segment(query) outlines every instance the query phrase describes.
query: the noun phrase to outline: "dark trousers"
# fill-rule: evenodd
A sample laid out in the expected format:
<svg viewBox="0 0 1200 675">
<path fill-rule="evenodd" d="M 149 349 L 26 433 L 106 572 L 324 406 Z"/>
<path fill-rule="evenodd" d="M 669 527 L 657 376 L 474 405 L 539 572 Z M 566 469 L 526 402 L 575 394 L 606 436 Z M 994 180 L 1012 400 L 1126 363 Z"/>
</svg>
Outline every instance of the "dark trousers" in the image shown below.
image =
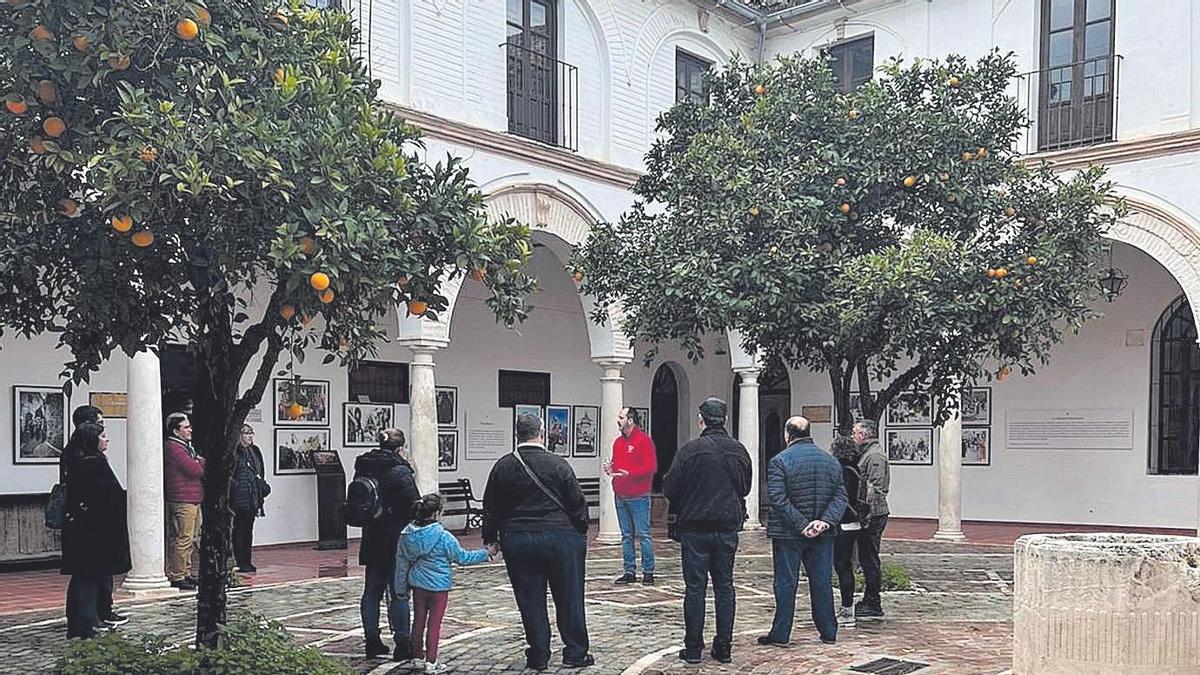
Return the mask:
<svg viewBox="0 0 1200 675">
<path fill-rule="evenodd" d="M 232 548 L 236 565 L 240 568 L 247 568 L 251 566 L 251 555 L 254 523 L 257 515 L 256 511 L 245 511 L 239 510 L 234 512 L 232 538 Z"/>
<path fill-rule="evenodd" d="M 379 638 L 381 632 L 379 624 L 380 618 L 380 603 L 386 596 L 387 604 L 387 618 L 390 631 L 397 643 L 408 642 L 410 635 L 410 623 L 408 594 L 399 595 L 394 592 L 394 567 L 385 565 L 366 565 L 364 587 L 360 603 L 360 614 L 366 639 Z"/>
<path fill-rule="evenodd" d="M 869 525 L 863 530 L 859 531 L 857 541 L 859 563 L 863 571 L 865 588 L 863 602 L 870 606 L 877 608 L 881 607 L 881 588 L 882 580 L 880 556 L 882 537 L 888 521 L 888 514 L 870 517 Z"/>
<path fill-rule="evenodd" d="M 584 599 L 586 538 L 574 530 L 546 530 L 542 531 L 506 531 L 501 533 L 500 542 L 508 574 L 521 617 L 528 646 L 525 652 L 528 665 L 541 667 L 548 662 L 550 654 L 550 630 L 546 600 L 547 584 L 554 601 L 557 627 L 564 645 L 563 654 L 564 663 L 580 662 L 588 655 L 589 644 Z"/>
<path fill-rule="evenodd" d="M 772 539 L 775 610 L 774 618 L 769 637 L 772 641 L 787 643 L 790 639 L 794 617 L 800 565 L 803 564 L 808 579 L 812 618 L 822 639 L 836 640 L 837 628 L 831 583 L 834 541 L 833 536 L 822 536 L 817 538 L 783 539 Z"/>
<path fill-rule="evenodd" d="M 67 638 L 92 638 L 95 634 L 98 626 L 102 625 L 98 607 L 100 598 L 104 593 L 104 587 L 109 588 L 109 597 L 111 597 L 112 576 L 86 575 L 71 575 L 66 596 Z"/>
<path fill-rule="evenodd" d="M 100 585 L 97 590 L 97 615 L 101 621 L 112 614 L 113 610 L 113 586 L 114 582 L 112 576 L 102 576 Z"/>
<path fill-rule="evenodd" d="M 863 530 L 843 531 L 839 529 L 834 544 L 834 568 L 837 575 L 842 607 L 852 607 L 854 603 L 854 597 L 856 589 L 856 582 L 854 572 L 854 553 L 858 539 Z M 862 548 L 859 555 L 862 555 Z"/>
<path fill-rule="evenodd" d="M 728 649 L 731 644 L 736 607 L 736 597 L 733 585 L 733 567 L 738 544 L 738 534 L 734 532 L 682 532 L 680 536 L 682 560 L 682 572 L 685 584 L 684 612 L 685 630 L 685 650 L 697 655 L 704 647 L 704 630 L 706 595 L 708 582 L 711 577 L 715 600 L 716 632 L 713 641 L 713 649 Z"/>
</svg>

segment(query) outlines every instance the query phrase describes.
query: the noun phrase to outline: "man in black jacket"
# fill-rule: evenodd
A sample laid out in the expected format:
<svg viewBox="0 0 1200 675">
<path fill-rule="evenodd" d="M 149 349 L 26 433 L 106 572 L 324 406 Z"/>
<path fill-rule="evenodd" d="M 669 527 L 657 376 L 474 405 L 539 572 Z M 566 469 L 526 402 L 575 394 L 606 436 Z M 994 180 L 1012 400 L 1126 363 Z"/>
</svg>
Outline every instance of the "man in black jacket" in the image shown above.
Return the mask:
<svg viewBox="0 0 1200 675">
<path fill-rule="evenodd" d="M 746 518 L 744 497 L 749 494 L 752 475 L 751 460 L 745 447 L 725 431 L 727 405 L 720 398 L 710 397 L 699 406 L 700 437 L 681 446 L 663 482 L 663 492 L 675 514 L 681 547 L 683 575 L 686 588 L 684 603 L 685 647 L 679 654 L 680 659 L 693 664 L 700 662 L 704 644 L 703 635 L 707 583 L 711 575 L 716 605 L 716 632 L 712 644 L 711 657 L 723 663 L 731 662 L 731 643 L 736 604 L 733 582 L 733 570 L 739 532 Z"/>
<path fill-rule="evenodd" d="M 516 424 L 517 447 L 513 453 L 498 460 L 490 472 L 483 498 L 484 511 L 482 531 L 484 544 L 499 543 L 521 617 L 528 646 L 525 652 L 527 667 L 537 670 L 546 670 L 550 655 L 550 631 L 546 600 L 546 588 L 548 583 L 555 603 L 557 625 L 563 644 L 563 666 L 574 668 L 592 665 L 595 661 L 590 654 L 584 602 L 585 565 L 589 514 L 585 498 L 574 473 L 565 460 L 546 451 L 544 443 L 545 425 L 537 415 L 519 415 Z"/>
<path fill-rule="evenodd" d="M 413 468 L 402 454 L 406 440 L 403 432 L 397 429 L 385 429 L 379 433 L 380 447 L 357 457 L 354 478 L 365 476 L 376 480 L 383 512 L 379 519 L 363 528 L 358 562 L 366 567 L 364 587 L 360 605 L 360 612 L 366 640 L 366 656 L 372 659 L 389 651 L 380 638 L 379 617 L 380 603 L 386 592 L 388 599 L 388 623 L 395 642 L 393 660 L 400 661 L 410 658 L 410 615 L 407 594 L 398 597 L 393 588 L 396 544 L 403 530 L 412 519 L 413 503 L 421 498 L 414 481 Z"/>
</svg>

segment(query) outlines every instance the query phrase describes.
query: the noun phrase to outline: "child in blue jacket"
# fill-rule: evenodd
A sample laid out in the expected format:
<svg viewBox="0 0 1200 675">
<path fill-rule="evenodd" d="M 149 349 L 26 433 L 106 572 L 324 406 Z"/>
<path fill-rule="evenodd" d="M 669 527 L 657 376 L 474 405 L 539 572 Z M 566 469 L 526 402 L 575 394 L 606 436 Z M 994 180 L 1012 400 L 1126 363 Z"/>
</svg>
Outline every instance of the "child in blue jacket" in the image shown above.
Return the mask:
<svg viewBox="0 0 1200 675">
<path fill-rule="evenodd" d="M 453 576 L 452 563 L 463 565 L 481 563 L 492 559 L 496 552 L 493 548 L 466 551 L 454 536 L 446 530 L 439 520 L 443 507 L 443 501 L 439 494 L 429 494 L 414 503 L 414 520 L 402 531 L 397 546 L 394 587 L 396 593 L 402 595 L 411 587 L 413 599 L 413 623 L 410 640 L 413 658 L 424 663 L 425 673 L 441 673 L 447 669 L 437 662 L 441 626 L 446 609 Z"/>
</svg>

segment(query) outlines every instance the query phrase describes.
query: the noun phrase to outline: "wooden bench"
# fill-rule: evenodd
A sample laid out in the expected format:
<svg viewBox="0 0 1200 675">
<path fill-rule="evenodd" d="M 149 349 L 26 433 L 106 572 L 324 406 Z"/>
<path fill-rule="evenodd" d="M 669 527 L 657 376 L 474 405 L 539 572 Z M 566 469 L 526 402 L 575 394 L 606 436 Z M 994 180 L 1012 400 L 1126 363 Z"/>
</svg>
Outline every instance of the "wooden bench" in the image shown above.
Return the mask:
<svg viewBox="0 0 1200 675">
<path fill-rule="evenodd" d="M 483 512 L 480 500 L 474 496 L 470 479 L 462 478 L 455 481 L 439 483 L 439 492 L 444 501 L 443 515 L 465 515 L 463 534 L 473 528 L 481 528 Z"/>
<path fill-rule="evenodd" d="M 600 504 L 600 481 L 599 477 L 589 478 L 585 477 L 578 480 L 587 504 L 589 508 L 598 508 Z"/>
</svg>

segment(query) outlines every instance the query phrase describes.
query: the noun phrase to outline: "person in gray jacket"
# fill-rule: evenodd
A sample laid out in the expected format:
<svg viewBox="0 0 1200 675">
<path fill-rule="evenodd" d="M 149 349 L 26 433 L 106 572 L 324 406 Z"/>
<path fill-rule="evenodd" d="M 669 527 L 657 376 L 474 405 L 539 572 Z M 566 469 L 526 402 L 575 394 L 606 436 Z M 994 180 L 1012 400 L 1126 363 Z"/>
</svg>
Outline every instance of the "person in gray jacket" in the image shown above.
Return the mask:
<svg viewBox="0 0 1200 675">
<path fill-rule="evenodd" d="M 855 618 L 881 618 L 884 614 L 881 604 L 881 591 L 882 579 L 880 557 L 882 536 L 887 524 L 889 514 L 888 497 L 890 486 L 890 468 L 887 455 L 879 443 L 877 422 L 869 420 L 863 420 L 856 423 L 852 430 L 852 438 L 862 451 L 858 466 L 862 480 L 867 483 L 867 501 L 871 510 L 863 528 L 859 530 L 857 544 L 858 558 L 863 571 L 865 589 L 863 599 L 855 605 Z"/>
</svg>

